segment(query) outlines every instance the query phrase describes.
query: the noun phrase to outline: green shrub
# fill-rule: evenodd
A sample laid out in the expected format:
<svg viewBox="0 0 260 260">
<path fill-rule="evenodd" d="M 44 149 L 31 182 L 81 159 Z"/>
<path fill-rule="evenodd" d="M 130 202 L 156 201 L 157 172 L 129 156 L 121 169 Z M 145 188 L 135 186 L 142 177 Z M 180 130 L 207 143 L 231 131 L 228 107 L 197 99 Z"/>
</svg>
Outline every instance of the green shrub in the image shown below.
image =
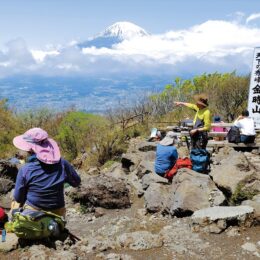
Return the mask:
<svg viewBox="0 0 260 260">
<path fill-rule="evenodd" d="M 0 148 L 1 158 L 12 156 L 16 150 L 16 149 L 13 145 L 12 141 L 15 136 L 21 134 L 19 124 L 19 122 L 17 118 L 9 108 L 8 108 L 6 99 L 2 99 L 4 100 L 0 100 L 0 119 L 1 117 L 0 124 Z"/>
<path fill-rule="evenodd" d="M 80 153 L 84 152 L 93 148 L 93 140 L 95 140 L 97 135 L 99 135 L 100 129 L 102 129 L 107 122 L 103 117 L 97 115 L 76 111 L 71 111 L 66 114 L 62 120 L 58 128 L 58 133 L 56 137 L 64 154 L 67 159 L 72 160 L 76 158 Z"/>
</svg>

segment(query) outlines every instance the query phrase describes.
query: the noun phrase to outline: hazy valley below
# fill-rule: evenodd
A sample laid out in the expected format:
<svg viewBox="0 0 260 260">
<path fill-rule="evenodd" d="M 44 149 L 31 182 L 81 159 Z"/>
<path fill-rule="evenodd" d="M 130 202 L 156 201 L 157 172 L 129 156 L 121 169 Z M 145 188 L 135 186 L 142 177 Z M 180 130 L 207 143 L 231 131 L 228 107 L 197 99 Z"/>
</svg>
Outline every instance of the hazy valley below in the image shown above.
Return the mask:
<svg viewBox="0 0 260 260">
<path fill-rule="evenodd" d="M 80 110 L 96 113 L 101 113 L 120 104 L 129 105 L 139 97 L 153 92 L 160 91 L 165 87 L 165 85 L 170 83 L 172 79 L 165 77 L 120 77 L 121 78 L 113 77 L 90 77 L 86 78 L 80 77 L 35 77 L 15 77 L 0 79 L 0 98 L 7 98 L 10 106 L 18 111 L 22 111 L 30 109 L 41 108 L 49 108 L 59 110 L 65 109 L 72 106 Z"/>
</svg>

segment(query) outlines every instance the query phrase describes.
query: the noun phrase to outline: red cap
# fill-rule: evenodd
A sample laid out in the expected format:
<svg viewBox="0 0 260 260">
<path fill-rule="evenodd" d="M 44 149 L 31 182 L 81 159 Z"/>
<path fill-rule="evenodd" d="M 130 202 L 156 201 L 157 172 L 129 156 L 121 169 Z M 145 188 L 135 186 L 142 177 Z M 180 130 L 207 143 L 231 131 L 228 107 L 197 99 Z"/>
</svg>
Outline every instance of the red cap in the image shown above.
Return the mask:
<svg viewBox="0 0 260 260">
<path fill-rule="evenodd" d="M 4 220 L 5 214 L 5 213 L 4 209 L 0 208 L 0 221 L 3 220 Z"/>
</svg>

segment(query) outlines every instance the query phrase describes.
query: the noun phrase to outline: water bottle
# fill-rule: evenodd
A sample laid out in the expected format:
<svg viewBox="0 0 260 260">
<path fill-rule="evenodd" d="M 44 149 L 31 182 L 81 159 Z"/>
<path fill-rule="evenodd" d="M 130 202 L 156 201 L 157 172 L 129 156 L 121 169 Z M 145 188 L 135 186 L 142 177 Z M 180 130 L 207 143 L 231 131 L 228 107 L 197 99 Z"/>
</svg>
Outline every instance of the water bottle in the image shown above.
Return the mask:
<svg viewBox="0 0 260 260">
<path fill-rule="evenodd" d="M 58 237 L 60 235 L 60 231 L 58 223 L 54 220 L 52 220 L 54 219 L 50 220 L 48 227 L 48 228 L 51 232 L 51 235 L 55 237 Z"/>
<path fill-rule="evenodd" d="M 6 240 L 6 230 L 4 228 L 2 231 L 2 242 L 5 242 Z"/>
</svg>

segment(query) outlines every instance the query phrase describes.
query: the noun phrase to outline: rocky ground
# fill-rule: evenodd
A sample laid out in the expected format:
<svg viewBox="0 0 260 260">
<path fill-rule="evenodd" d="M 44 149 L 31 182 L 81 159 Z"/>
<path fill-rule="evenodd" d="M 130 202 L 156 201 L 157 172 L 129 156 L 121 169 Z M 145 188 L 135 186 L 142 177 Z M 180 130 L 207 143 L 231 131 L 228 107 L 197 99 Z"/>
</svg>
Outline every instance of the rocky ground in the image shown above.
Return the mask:
<svg viewBox="0 0 260 260">
<path fill-rule="evenodd" d="M 75 241 L 69 237 L 64 241 L 49 242 L 19 243 L 11 234 L 7 234 L 8 241 L 0 244 L 0 259 L 108 259 L 112 260 L 151 259 L 260 259 L 260 157 L 257 149 L 250 152 L 242 152 L 236 151 L 232 148 L 225 148 L 212 152 L 212 167 L 210 175 L 203 175 L 188 169 L 181 169 L 171 183 L 155 174 L 153 168 L 156 144 L 145 142 L 140 139 L 132 139 L 130 144 L 128 152 L 122 156 L 122 161 L 114 164 L 108 169 L 92 169 L 87 173 L 81 173 L 82 183 L 80 189 L 66 188 L 67 216 L 67 226 L 71 233 L 79 237 L 81 241 Z M 10 190 L 13 186 L 16 170 L 2 160 L 0 164 L 1 179 L 0 192 L 1 196 L 0 205 L 8 208 L 10 201 Z M 181 157 L 187 155 L 187 150 L 183 147 L 177 148 Z"/>
</svg>

